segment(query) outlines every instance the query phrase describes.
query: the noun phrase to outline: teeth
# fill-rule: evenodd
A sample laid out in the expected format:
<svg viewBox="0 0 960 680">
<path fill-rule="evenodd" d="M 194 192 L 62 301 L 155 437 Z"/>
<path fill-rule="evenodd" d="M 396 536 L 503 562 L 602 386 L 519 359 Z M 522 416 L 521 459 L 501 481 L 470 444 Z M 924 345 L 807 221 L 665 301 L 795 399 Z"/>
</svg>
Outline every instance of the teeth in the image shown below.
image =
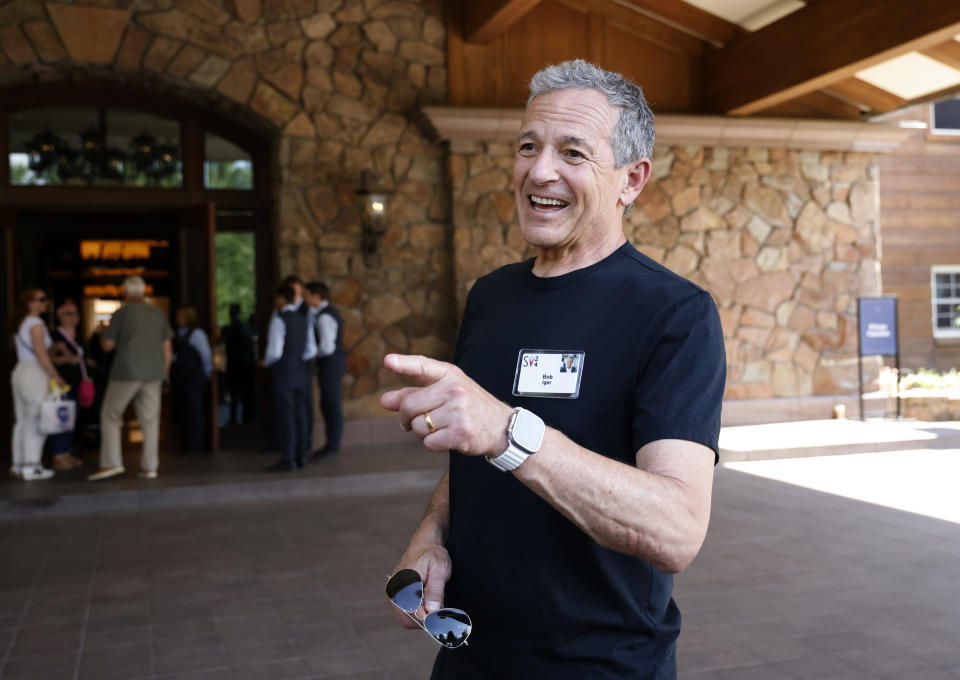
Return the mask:
<svg viewBox="0 0 960 680">
<path fill-rule="evenodd" d="M 530 198 L 533 203 L 539 205 L 566 206 L 567 203 L 558 199 L 540 197 L 533 195 Z"/>
</svg>

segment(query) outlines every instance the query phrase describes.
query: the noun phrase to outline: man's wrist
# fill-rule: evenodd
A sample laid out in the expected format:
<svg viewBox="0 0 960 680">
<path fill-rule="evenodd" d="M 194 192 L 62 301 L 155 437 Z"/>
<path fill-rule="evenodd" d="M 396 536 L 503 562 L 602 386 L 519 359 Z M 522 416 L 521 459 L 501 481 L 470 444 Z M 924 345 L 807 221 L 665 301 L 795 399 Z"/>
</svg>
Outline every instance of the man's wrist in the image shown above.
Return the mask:
<svg viewBox="0 0 960 680">
<path fill-rule="evenodd" d="M 514 413 L 514 408 L 504 403 L 501 403 L 502 408 L 502 412 L 498 419 L 498 426 L 494 430 L 499 434 L 492 447 L 492 448 L 486 455 L 487 458 L 495 458 L 502 454 L 509 447 L 509 440 L 507 430 L 511 419 Z"/>
<path fill-rule="evenodd" d="M 486 457 L 487 461 L 500 470 L 505 472 L 514 470 L 521 465 L 531 456 L 540 451 L 545 433 L 545 424 L 541 418 L 534 413 L 518 406 L 513 412 L 504 430 L 504 438 L 506 442 L 498 454 Z"/>
</svg>

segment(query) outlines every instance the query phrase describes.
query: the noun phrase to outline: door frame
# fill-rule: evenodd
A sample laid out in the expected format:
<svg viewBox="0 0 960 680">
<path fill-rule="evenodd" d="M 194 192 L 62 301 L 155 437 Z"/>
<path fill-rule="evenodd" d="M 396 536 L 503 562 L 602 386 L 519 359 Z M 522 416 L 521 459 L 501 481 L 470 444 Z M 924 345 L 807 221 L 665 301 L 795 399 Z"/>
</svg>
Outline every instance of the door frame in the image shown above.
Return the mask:
<svg viewBox="0 0 960 680">
<path fill-rule="evenodd" d="M 276 139 L 275 131 L 251 112 L 247 121 L 241 122 L 219 112 L 201 102 L 135 84 L 104 79 L 91 80 L 18 84 L 0 89 L 0 225 L 3 229 L 3 250 L 16 246 L 17 214 L 22 211 L 81 211 L 126 212 L 183 210 L 201 203 L 216 204 L 215 210 L 230 215 L 222 221 L 226 231 L 249 231 L 255 234 L 258 253 L 273 253 L 256 259 L 257 308 L 252 310 L 258 331 L 264 337 L 272 306 L 272 293 L 276 267 L 272 181 Z M 9 151 L 8 111 L 54 106 L 87 106 L 138 110 L 176 119 L 180 122 L 183 186 L 178 188 L 78 186 L 11 186 L 7 159 Z M 251 190 L 207 190 L 203 183 L 204 139 L 206 131 L 219 135 L 247 151 L 252 159 L 254 186 Z M 22 282 L 14 251 L 4 257 L 13 257 L 12 267 L 6 267 L 3 307 L 9 312 Z M 10 419 L 0 419 L 0 437 L 9 442 Z M 257 414 L 261 430 L 265 423 L 262 410 Z M 0 399 L 11 399 L 8 390 L 0 390 L 5 393 Z"/>
</svg>

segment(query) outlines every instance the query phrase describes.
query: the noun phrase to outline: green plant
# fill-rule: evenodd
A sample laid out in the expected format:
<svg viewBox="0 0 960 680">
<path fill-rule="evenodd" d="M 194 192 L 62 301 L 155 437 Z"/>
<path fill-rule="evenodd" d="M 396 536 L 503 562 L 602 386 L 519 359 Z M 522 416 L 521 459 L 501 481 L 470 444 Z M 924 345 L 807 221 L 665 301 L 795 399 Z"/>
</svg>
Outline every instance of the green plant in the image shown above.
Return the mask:
<svg viewBox="0 0 960 680">
<path fill-rule="evenodd" d="M 922 389 L 945 390 L 960 390 L 960 372 L 955 368 L 942 373 L 929 369 L 920 369 L 915 373 L 903 377 L 900 381 L 900 390 L 906 390 L 918 388 Z"/>
<path fill-rule="evenodd" d="M 244 319 L 255 311 L 256 299 L 255 240 L 253 232 L 218 232 L 215 237 L 216 265 L 215 274 L 216 280 L 217 322 L 221 327 L 229 322 L 229 305 L 234 302 L 241 304 L 242 314 Z"/>
</svg>

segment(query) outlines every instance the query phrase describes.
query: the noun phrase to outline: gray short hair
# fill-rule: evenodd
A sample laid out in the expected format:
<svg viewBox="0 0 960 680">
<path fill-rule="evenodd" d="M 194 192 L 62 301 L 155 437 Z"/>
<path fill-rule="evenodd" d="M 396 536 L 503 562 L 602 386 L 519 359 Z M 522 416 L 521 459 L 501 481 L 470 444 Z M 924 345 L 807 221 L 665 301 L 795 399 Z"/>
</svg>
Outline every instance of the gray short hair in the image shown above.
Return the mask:
<svg viewBox="0 0 960 680">
<path fill-rule="evenodd" d="M 611 142 L 617 167 L 622 167 L 639 159 L 652 157 L 655 133 L 654 116 L 644 96 L 641 88 L 618 73 L 607 71 L 584 60 L 576 59 L 549 66 L 536 73 L 530 81 L 530 95 L 527 105 L 540 95 L 552 91 L 570 89 L 590 89 L 598 91 L 606 96 L 609 103 L 620 110 L 620 116 L 614 128 Z"/>
<path fill-rule="evenodd" d="M 146 284 L 143 278 L 136 275 L 126 277 L 122 284 L 124 293 L 127 297 L 143 297 L 146 292 Z"/>
</svg>

